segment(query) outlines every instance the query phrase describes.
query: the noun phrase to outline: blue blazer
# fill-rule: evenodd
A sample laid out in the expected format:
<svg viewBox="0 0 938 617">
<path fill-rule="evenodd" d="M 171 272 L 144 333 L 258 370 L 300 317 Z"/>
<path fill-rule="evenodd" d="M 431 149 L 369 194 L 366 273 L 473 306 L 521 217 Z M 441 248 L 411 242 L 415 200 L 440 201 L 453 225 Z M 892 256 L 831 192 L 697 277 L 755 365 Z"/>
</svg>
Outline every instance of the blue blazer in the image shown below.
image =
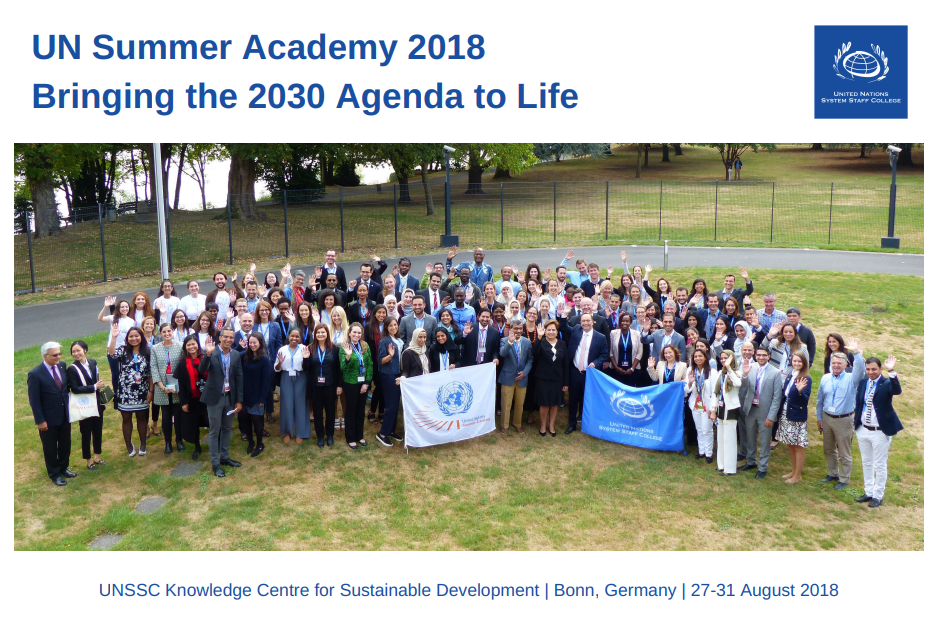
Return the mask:
<svg viewBox="0 0 938 617">
<path fill-rule="evenodd" d="M 873 397 L 873 404 L 880 428 L 886 436 L 893 436 L 904 428 L 899 420 L 892 403 L 892 397 L 901 394 L 901 386 L 897 377 L 893 378 L 884 375 L 880 378 Z M 869 379 L 864 377 L 857 386 L 856 403 L 854 417 L 855 430 L 862 425 L 862 412 Z M 859 367 L 854 367 L 854 370 L 859 370 Z"/>
<path fill-rule="evenodd" d="M 411 289 L 416 292 L 420 290 L 420 280 L 410 274 L 407 274 L 405 282 L 405 289 Z M 401 283 L 401 278 L 400 274 L 394 275 L 395 281 L 395 296 L 399 302 L 402 295 L 400 287 Z"/>
<path fill-rule="evenodd" d="M 381 360 L 389 355 L 389 346 L 394 344 L 390 337 L 382 337 L 379 341 L 377 347 L 377 354 L 378 360 L 377 369 L 379 373 L 397 376 L 401 375 L 400 366 L 400 360 L 403 350 L 399 352 L 395 348 L 395 354 L 391 357 L 391 361 L 385 364 L 381 364 Z"/>
<path fill-rule="evenodd" d="M 252 362 L 247 362 L 245 358 L 247 351 L 241 351 L 243 386 L 243 405 L 245 409 L 260 404 L 266 404 L 270 388 L 273 371 L 273 362 L 269 356 L 261 356 L 259 360 Z M 268 413 L 272 413 L 273 410 L 264 409 Z"/>
<path fill-rule="evenodd" d="M 69 422 L 68 411 L 69 389 L 67 385 L 66 363 L 59 361 L 58 366 L 58 372 L 64 386 L 61 390 L 57 387 L 44 362 L 35 367 L 28 373 L 27 380 L 28 397 L 36 426 L 45 422 L 50 426 L 56 426 Z"/>
<path fill-rule="evenodd" d="M 710 337 L 705 333 L 707 320 L 709 313 L 709 308 L 704 308 L 698 311 L 697 310 L 698 328 L 697 328 L 700 333 L 700 337 L 702 340 Z M 723 313 L 722 310 L 718 310 L 715 320 L 721 317 L 729 317 Z"/>
<path fill-rule="evenodd" d="M 793 379 L 794 373 L 785 379 L 782 392 L 783 396 L 782 401 L 788 403 L 786 414 L 788 421 L 793 422 L 806 422 L 808 418 L 808 406 L 812 385 L 812 378 L 807 376 L 808 384 L 800 393 L 793 384 L 787 398 L 784 395 L 789 383 Z"/>
<path fill-rule="evenodd" d="M 283 339 L 283 334 L 280 324 L 270 320 L 267 336 L 265 340 L 267 351 L 267 356 L 273 360 L 278 350 L 287 343 Z M 255 323 L 252 332 L 260 332 L 259 324 Z"/>
<path fill-rule="evenodd" d="M 529 339 L 523 336 L 520 340 L 520 359 L 516 356 L 513 345 L 508 341 L 508 337 L 501 338 L 500 355 L 503 359 L 503 367 L 497 380 L 499 384 L 510 386 L 516 383 L 520 388 L 526 388 L 533 363 L 532 345 Z M 516 382 L 515 378 L 519 372 L 524 372 L 524 378 Z"/>
</svg>

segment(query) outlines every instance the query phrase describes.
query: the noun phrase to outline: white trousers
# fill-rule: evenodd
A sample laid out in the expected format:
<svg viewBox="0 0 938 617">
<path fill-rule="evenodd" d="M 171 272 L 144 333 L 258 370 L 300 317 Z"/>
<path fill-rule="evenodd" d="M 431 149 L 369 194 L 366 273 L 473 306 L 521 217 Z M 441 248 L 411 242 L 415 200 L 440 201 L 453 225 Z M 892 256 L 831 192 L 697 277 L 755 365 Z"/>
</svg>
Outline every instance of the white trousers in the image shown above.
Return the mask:
<svg viewBox="0 0 938 617">
<path fill-rule="evenodd" d="M 881 431 L 870 431 L 861 425 L 856 431 L 857 440 L 862 462 L 865 494 L 879 500 L 883 500 L 886 483 L 888 454 L 892 439 Z"/>
<path fill-rule="evenodd" d="M 699 455 L 709 457 L 713 457 L 713 420 L 710 419 L 709 414 L 706 410 L 692 410 L 692 416 L 696 427 Z"/>
<path fill-rule="evenodd" d="M 717 420 L 717 445 L 716 458 L 717 468 L 728 474 L 737 472 L 737 445 L 736 430 L 737 420 Z"/>
</svg>

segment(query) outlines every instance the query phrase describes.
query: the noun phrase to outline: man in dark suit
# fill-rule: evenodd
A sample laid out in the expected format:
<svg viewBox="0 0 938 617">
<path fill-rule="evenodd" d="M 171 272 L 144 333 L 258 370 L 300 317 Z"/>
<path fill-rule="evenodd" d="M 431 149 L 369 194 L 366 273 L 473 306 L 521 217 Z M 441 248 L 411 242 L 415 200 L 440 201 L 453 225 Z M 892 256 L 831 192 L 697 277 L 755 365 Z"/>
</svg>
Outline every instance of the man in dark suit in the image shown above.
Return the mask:
<svg viewBox="0 0 938 617">
<path fill-rule="evenodd" d="M 360 277 L 351 282 L 349 286 L 349 294 L 352 298 L 357 297 L 357 289 L 359 285 L 364 284 L 368 286 L 369 300 L 377 303 L 382 291 L 382 285 L 380 281 L 381 276 L 387 268 L 386 262 L 376 255 L 371 255 L 372 262 L 363 262 L 360 267 Z"/>
<path fill-rule="evenodd" d="M 442 280 L 442 276 L 436 272 L 432 272 L 429 276 L 428 288 L 418 291 L 417 296 L 423 297 L 425 301 L 426 311 L 432 315 L 436 313 L 439 309 L 448 304 L 447 299 L 451 298 L 450 294 L 441 288 Z"/>
<path fill-rule="evenodd" d="M 724 288 L 718 292 L 719 304 L 719 308 L 722 312 L 726 298 L 732 297 L 736 300 L 737 306 L 741 309 L 744 302 L 744 297 L 752 294 L 754 289 L 752 281 L 749 278 L 746 268 L 740 268 L 740 273 L 746 281 L 746 289 L 734 288 L 736 278 L 734 274 L 727 274 L 724 279 Z"/>
<path fill-rule="evenodd" d="M 336 274 L 328 274 L 326 277 L 326 286 L 315 292 L 308 288 L 304 294 L 304 300 L 314 305 L 318 305 L 321 296 L 327 292 L 332 292 L 336 297 L 335 306 L 339 306 L 343 307 L 347 305 L 346 297 L 347 293 L 338 287 L 338 278 Z"/>
<path fill-rule="evenodd" d="M 799 338 L 806 346 L 809 354 L 809 363 L 813 365 L 816 349 L 816 340 L 812 330 L 801 322 L 801 311 L 796 307 L 788 308 L 787 315 L 788 322 L 794 325 Z"/>
<path fill-rule="evenodd" d="M 415 293 L 419 291 L 420 284 L 420 280 L 409 274 L 411 267 L 411 259 L 404 257 L 399 260 L 398 267 L 398 273 L 394 276 L 396 285 L 395 288 L 395 295 L 398 301 L 402 300 L 402 296 L 405 289 L 412 289 Z"/>
<path fill-rule="evenodd" d="M 73 479 L 77 474 L 68 470 L 71 441 L 71 429 L 68 412 L 68 388 L 66 384 L 66 364 L 61 361 L 61 346 L 55 342 L 48 342 L 41 347 L 43 362 L 28 373 L 27 380 L 28 398 L 41 441 L 48 477 L 58 486 L 66 486 L 64 477 Z"/>
<path fill-rule="evenodd" d="M 706 299 L 707 307 L 699 310 L 697 314 L 698 320 L 698 328 L 701 338 L 707 340 L 713 335 L 713 329 L 717 319 L 722 316 L 727 317 L 720 309 L 719 296 L 717 293 L 708 293 Z"/>
<path fill-rule="evenodd" d="M 592 300 L 588 297 L 584 295 L 579 299 L 579 310 L 569 316 L 567 322 L 569 327 L 572 328 L 580 324 L 581 316 L 585 314 L 591 315 L 593 320 L 593 329 L 601 333 L 606 339 L 608 343 L 610 337 L 611 329 L 609 321 L 603 315 L 598 312 L 592 312 Z"/>
<path fill-rule="evenodd" d="M 609 350 L 607 339 L 593 328 L 593 314 L 585 313 L 580 316 L 579 324 L 571 328 L 565 324 L 565 318 L 560 322 L 564 331 L 564 339 L 568 342 L 567 347 L 569 352 L 570 362 L 568 367 L 569 375 L 569 425 L 565 432 L 569 434 L 576 430 L 577 422 L 577 412 L 582 410 L 585 389 L 586 371 L 590 369 L 602 369 L 603 363 L 608 360 Z"/>
<path fill-rule="evenodd" d="M 491 325 L 492 313 L 487 309 L 482 309 L 478 317 L 478 324 L 466 323 L 463 330 L 464 334 L 463 352 L 461 366 L 473 366 L 484 363 L 492 362 L 498 365 L 499 361 L 498 354 L 499 354 L 500 336 L 496 328 Z"/>
<path fill-rule="evenodd" d="M 234 414 L 241 410 L 243 398 L 243 387 L 241 355 L 232 347 L 235 335 L 229 327 L 221 332 L 217 348 L 209 338 L 206 343 L 205 350 L 206 354 L 199 367 L 199 372 L 207 372 L 208 376 L 201 397 L 202 402 L 206 404 L 210 427 L 208 438 L 213 472 L 216 477 L 226 477 L 220 466 L 240 467 L 241 463 L 229 458 L 229 447 Z"/>
<path fill-rule="evenodd" d="M 869 502 L 871 508 L 879 507 L 883 501 L 887 475 L 887 466 L 889 449 L 892 439 L 903 427 L 893 407 L 892 400 L 893 396 L 900 395 L 902 391 L 897 375 L 894 370 L 897 359 L 893 356 L 889 356 L 884 364 L 877 357 L 871 357 L 866 360 L 866 378 L 861 381 L 857 388 L 854 416 L 854 424 L 862 463 L 865 493 L 854 500 L 859 503 Z M 888 380 L 882 377 L 883 368 L 888 373 Z M 853 370 L 860 370 L 855 366 Z"/>
<path fill-rule="evenodd" d="M 336 263 L 336 252 L 333 248 L 325 252 L 325 262 L 321 268 L 319 276 L 319 289 L 326 287 L 326 277 L 330 274 L 336 275 L 337 283 L 338 288 L 344 290 L 347 288 L 347 282 L 346 275 L 342 267 Z"/>
</svg>

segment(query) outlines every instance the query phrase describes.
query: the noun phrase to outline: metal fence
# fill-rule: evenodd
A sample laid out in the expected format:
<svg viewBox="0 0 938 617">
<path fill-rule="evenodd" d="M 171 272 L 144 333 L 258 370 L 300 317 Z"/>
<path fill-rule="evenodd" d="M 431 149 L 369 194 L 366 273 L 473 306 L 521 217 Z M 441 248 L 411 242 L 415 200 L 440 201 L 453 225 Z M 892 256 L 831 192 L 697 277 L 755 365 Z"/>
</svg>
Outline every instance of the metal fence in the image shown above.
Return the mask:
<svg viewBox="0 0 938 617">
<path fill-rule="evenodd" d="M 718 245 L 831 246 L 861 250 L 878 248 L 887 228 L 889 186 L 834 183 L 627 181 L 469 184 L 465 181 L 452 184 L 452 228 L 463 246 L 480 245 L 491 248 L 670 242 Z M 439 246 L 444 227 L 444 183 L 414 184 L 405 191 L 398 184 L 323 191 L 285 191 L 262 197 L 250 208 L 254 195 L 230 195 L 225 206 L 206 209 L 167 209 L 169 257 L 174 272 L 243 261 L 321 255 L 328 247 L 344 252 L 385 252 L 395 248 L 400 255 L 427 252 Z M 14 279 L 17 294 L 47 287 L 91 282 L 159 272 L 156 215 L 150 203 L 140 202 L 73 212 L 56 237 L 36 239 L 22 233 L 14 233 Z M 899 184 L 897 194 L 896 235 L 901 238 L 903 250 L 924 251 L 924 187 Z M 430 201 L 435 212 L 427 214 Z"/>
</svg>

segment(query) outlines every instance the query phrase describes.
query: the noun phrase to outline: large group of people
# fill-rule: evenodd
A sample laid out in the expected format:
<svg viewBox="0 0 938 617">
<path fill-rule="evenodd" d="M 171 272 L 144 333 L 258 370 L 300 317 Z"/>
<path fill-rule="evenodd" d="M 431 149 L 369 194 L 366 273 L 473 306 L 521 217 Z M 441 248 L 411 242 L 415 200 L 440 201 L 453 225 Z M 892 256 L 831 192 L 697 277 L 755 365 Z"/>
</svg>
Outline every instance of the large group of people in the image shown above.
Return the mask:
<svg viewBox="0 0 938 617">
<path fill-rule="evenodd" d="M 224 478 L 224 466 L 241 466 L 230 453 L 235 419 L 247 456 L 258 457 L 275 427 L 286 445 L 316 438 L 318 448 L 332 447 L 338 431 L 351 451 L 367 447 L 366 421 L 374 425 L 374 440 L 386 448 L 401 440 L 401 380 L 483 363 L 496 364 L 498 429 L 503 435 L 537 425 L 540 437 L 556 437 L 558 409 L 567 407 L 566 435 L 575 432 L 581 419 L 587 371 L 598 370 L 629 387 L 683 383 L 686 447 L 725 476 L 755 469 L 755 478 L 765 479 L 772 451 L 781 443 L 788 449 L 790 466 L 783 477 L 790 484 L 803 480 L 812 390 L 818 431 L 822 437 L 829 481 L 841 490 L 851 482 L 853 435 L 861 452 L 865 493 L 856 500 L 877 508 L 884 498 L 890 440 L 902 428 L 891 402 L 901 391 L 893 358 L 864 357 L 857 340 L 829 333 L 821 350 L 797 307 L 779 311 L 774 293 L 762 294 L 762 308 L 753 307 L 754 284 L 745 268 L 725 276 L 715 292 L 699 277 L 686 287 L 638 266 L 630 268 L 622 251 L 622 275 L 613 280 L 613 271 L 568 253 L 556 268 L 502 266 L 495 270 L 478 247 L 470 259 L 458 263 L 456 248 L 417 278 L 407 257 L 391 267 L 375 254 L 349 277 L 331 249 L 311 273 L 286 267 L 258 276 L 254 266 L 240 278 L 217 272 L 206 295 L 197 280 L 187 282 L 188 295 L 177 297 L 172 281 L 164 280 L 155 299 L 140 291 L 127 300 L 107 297 L 97 319 L 110 324 L 107 349 L 114 408 L 119 411 L 127 457 L 146 456 L 148 439 L 163 437 L 165 456 L 192 444 L 194 460 L 201 455 L 201 429 L 206 428 L 213 474 Z M 66 368 L 58 342 L 42 345 L 43 362 L 28 374 L 29 399 L 39 430 L 49 478 L 58 486 L 76 474 L 68 469 L 70 445 L 69 393 L 90 393 L 106 387 L 84 341 L 78 340 L 68 349 L 75 362 Z M 100 466 L 104 403 L 98 416 L 80 421 L 83 460 L 92 472 Z M 816 386 L 809 373 L 818 353 L 823 353 L 824 375 Z"/>
</svg>

